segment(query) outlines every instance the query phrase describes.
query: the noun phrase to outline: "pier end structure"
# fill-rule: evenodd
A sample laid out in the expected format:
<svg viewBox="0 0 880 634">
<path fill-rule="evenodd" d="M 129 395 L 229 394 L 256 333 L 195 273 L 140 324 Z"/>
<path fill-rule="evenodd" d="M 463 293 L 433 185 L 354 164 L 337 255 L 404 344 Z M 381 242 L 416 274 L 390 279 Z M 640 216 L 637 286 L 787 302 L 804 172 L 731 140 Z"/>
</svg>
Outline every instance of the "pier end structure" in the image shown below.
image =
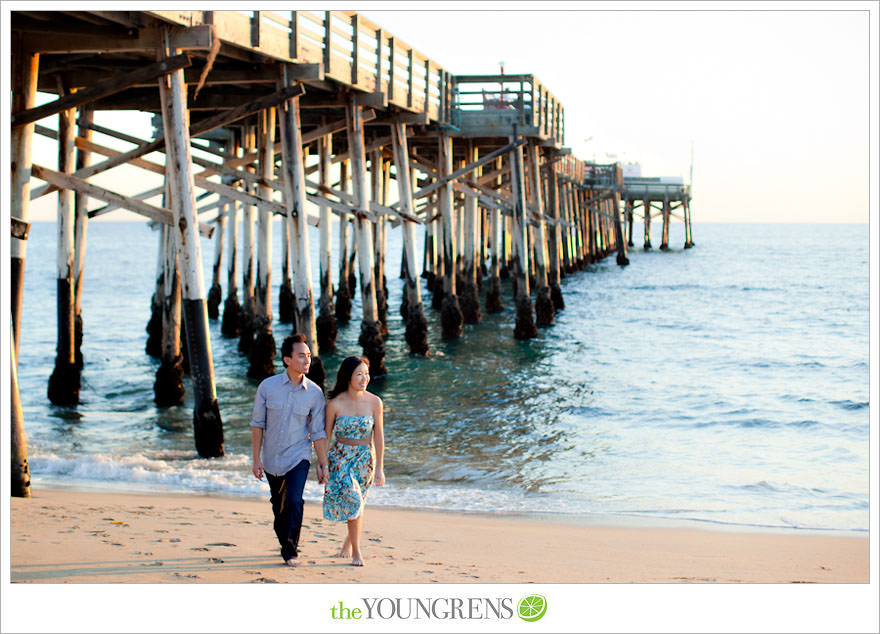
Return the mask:
<svg viewBox="0 0 880 634">
<path fill-rule="evenodd" d="M 685 239 L 684 248 L 688 249 L 693 247 L 690 205 L 692 198 L 690 185 L 685 183 L 682 177 L 645 177 L 640 174 L 624 175 L 623 185 L 620 191 L 621 199 L 625 206 L 626 232 L 628 244 L 632 246 L 634 218 L 642 218 L 645 227 L 644 242 L 644 249 L 651 249 L 651 222 L 654 217 L 660 217 L 662 221 L 662 233 L 660 249 L 666 251 L 669 247 L 669 230 L 671 219 L 676 218 L 682 221 L 685 227 Z"/>
</svg>

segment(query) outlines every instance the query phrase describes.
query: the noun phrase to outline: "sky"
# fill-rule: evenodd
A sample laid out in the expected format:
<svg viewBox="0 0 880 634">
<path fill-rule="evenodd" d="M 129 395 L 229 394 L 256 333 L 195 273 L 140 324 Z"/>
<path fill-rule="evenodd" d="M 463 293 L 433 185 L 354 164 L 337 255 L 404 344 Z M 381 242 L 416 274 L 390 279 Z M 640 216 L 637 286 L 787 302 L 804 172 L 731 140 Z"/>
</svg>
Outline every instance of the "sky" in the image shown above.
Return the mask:
<svg viewBox="0 0 880 634">
<path fill-rule="evenodd" d="M 640 163 L 643 175 L 690 177 L 693 151 L 693 222 L 869 222 L 869 176 L 870 122 L 878 120 L 869 100 L 869 7 L 878 3 L 813 4 L 825 10 L 806 10 L 801 3 L 764 4 L 694 3 L 546 3 L 541 11 L 517 10 L 532 3 L 419 3 L 444 10 L 399 10 L 405 3 L 353 3 L 352 8 L 455 74 L 498 73 L 503 61 L 506 74 L 534 74 L 565 107 L 565 143 L 579 159 Z M 54 196 L 48 196 L 31 207 L 31 220 L 53 220 L 56 214 Z M 56 162 L 54 144 L 38 138 L 34 147 L 34 161 L 52 167 Z M 108 124 L 129 128 L 123 115 L 115 112 Z M 157 183 L 145 179 L 141 191 Z M 108 182 L 131 181 L 116 175 Z"/>
</svg>

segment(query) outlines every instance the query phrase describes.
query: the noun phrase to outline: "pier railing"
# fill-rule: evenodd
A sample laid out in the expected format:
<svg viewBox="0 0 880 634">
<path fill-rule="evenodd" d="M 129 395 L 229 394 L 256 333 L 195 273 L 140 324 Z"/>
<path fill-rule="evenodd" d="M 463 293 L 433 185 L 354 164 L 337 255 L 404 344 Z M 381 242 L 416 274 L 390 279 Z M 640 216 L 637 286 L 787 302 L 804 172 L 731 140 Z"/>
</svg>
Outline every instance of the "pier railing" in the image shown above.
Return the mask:
<svg viewBox="0 0 880 634">
<path fill-rule="evenodd" d="M 478 136 L 484 131 L 488 134 L 495 130 L 516 124 L 519 133 L 551 141 L 559 147 L 564 144 L 564 108 L 552 93 L 533 75 L 457 75 L 452 78 L 454 98 L 449 118 L 450 122 L 465 133 Z"/>
<path fill-rule="evenodd" d="M 189 27 L 212 23 L 221 41 L 275 59 L 301 64 L 322 64 L 323 78 L 330 78 L 359 90 L 377 95 L 377 105 L 392 104 L 408 111 L 426 114 L 430 121 L 445 121 L 450 95 L 449 75 L 444 68 L 401 40 L 354 11 L 149 11 L 151 15 L 166 21 Z"/>
</svg>

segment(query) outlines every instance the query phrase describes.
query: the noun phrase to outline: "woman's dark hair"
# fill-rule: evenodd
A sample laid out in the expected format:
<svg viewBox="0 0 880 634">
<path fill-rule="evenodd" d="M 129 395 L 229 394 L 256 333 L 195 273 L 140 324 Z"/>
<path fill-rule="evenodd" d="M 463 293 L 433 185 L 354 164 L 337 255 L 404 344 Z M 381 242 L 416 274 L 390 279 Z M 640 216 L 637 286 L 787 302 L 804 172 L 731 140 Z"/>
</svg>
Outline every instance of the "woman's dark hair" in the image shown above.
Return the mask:
<svg viewBox="0 0 880 634">
<path fill-rule="evenodd" d="M 328 394 L 327 399 L 329 400 L 334 398 L 348 389 L 354 372 L 361 364 L 365 364 L 369 369 L 369 362 L 366 357 L 351 356 L 344 359 L 341 364 L 337 373 L 336 382 L 334 386 Z"/>
</svg>

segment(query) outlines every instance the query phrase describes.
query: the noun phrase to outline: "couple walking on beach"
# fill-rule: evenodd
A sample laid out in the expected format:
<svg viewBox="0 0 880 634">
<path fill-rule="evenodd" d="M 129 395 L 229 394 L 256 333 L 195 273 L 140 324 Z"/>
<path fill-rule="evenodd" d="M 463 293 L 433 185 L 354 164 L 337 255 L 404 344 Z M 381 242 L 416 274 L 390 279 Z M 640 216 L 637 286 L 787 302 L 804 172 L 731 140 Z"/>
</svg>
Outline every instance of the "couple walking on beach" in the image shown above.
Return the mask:
<svg viewBox="0 0 880 634">
<path fill-rule="evenodd" d="M 360 535 L 367 492 L 372 483 L 382 487 L 385 479 L 383 467 L 384 447 L 383 406 L 380 398 L 366 391 L 370 379 L 368 359 L 351 356 L 344 359 L 337 373 L 336 384 L 329 393 L 327 401 L 321 388 L 307 377 L 311 362 L 311 352 L 303 334 L 294 334 L 283 341 L 280 349 L 285 371 L 262 381 L 257 390 L 251 424 L 254 476 L 262 480 L 265 473 L 270 489 L 275 531 L 281 547 L 281 555 L 287 565 L 295 567 L 303 518 L 303 492 L 309 470 L 313 444 L 317 458 L 316 479 L 325 486 L 322 515 L 330 521 L 347 521 L 347 535 L 338 556 L 351 559 L 352 566 L 364 566 L 360 548 Z M 335 443 L 328 445 L 335 431 Z"/>
</svg>

